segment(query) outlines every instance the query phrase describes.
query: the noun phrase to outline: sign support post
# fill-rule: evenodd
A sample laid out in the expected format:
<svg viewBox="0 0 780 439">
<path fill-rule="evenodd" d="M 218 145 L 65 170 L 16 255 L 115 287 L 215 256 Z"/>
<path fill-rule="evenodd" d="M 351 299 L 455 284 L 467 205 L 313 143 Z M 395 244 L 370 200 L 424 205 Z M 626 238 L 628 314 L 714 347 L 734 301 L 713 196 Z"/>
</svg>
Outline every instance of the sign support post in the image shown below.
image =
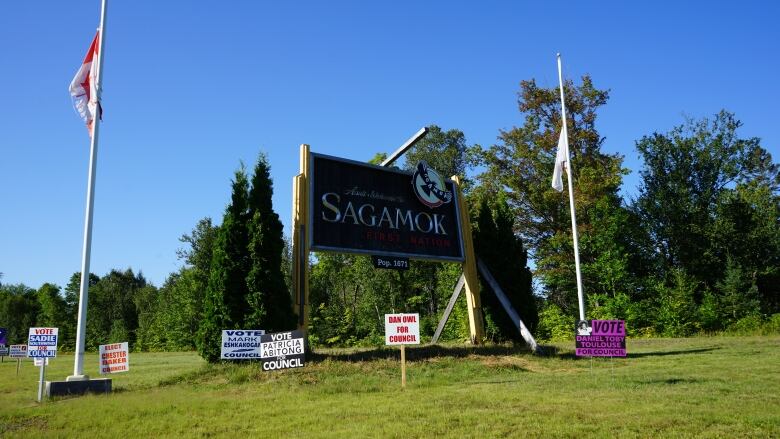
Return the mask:
<svg viewBox="0 0 780 439">
<path fill-rule="evenodd" d="M 479 282 L 477 272 L 476 260 L 472 238 L 470 222 L 468 211 L 461 190 L 461 179 L 457 176 L 452 176 L 451 178 L 455 184 L 456 194 L 458 200 L 459 212 L 463 233 L 463 237 L 464 253 L 465 259 L 462 265 L 465 282 L 467 305 L 469 321 L 470 335 L 472 344 L 480 344 L 484 336 L 484 324 L 481 309 L 481 302 L 479 292 Z"/>
<path fill-rule="evenodd" d="M 293 215 L 292 248 L 293 256 L 292 281 L 294 296 L 294 310 L 298 318 L 298 329 L 307 331 L 308 323 L 308 309 L 309 275 L 308 271 L 309 245 L 307 221 L 309 196 L 310 160 L 310 146 L 303 143 L 300 147 L 300 174 L 294 177 L 293 184 Z"/>
<path fill-rule="evenodd" d="M 20 358 L 17 358 L 16 375 L 18 378 L 19 371 L 21 360 Z"/>
<path fill-rule="evenodd" d="M 42 363 L 40 367 L 40 374 L 39 385 L 38 389 L 37 400 L 39 403 L 42 401 L 43 391 L 43 387 L 45 372 L 46 362 L 46 358 L 42 358 Z"/>
<path fill-rule="evenodd" d="M 402 344 L 401 347 L 401 383 L 403 389 L 404 387 L 405 390 L 406 384 L 406 364 L 405 345 Z"/>
</svg>

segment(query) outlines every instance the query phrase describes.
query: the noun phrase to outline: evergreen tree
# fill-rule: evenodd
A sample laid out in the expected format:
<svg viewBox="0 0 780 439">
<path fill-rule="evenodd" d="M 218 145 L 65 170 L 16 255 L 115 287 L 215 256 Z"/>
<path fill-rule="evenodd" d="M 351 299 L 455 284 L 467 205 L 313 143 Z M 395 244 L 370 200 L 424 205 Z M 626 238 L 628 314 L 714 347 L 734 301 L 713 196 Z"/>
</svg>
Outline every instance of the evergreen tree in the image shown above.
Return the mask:
<svg viewBox="0 0 780 439">
<path fill-rule="evenodd" d="M 227 207 L 214 244 L 208 283 L 203 305 L 203 318 L 198 333 L 198 350 L 202 357 L 211 362 L 218 361 L 220 354 L 221 331 L 225 329 L 241 329 L 244 315 L 248 306 L 246 280 L 250 264 L 246 222 L 248 206 L 248 182 L 243 166 L 236 171 L 232 186 L 231 202 Z"/>
<path fill-rule="evenodd" d="M 224 230 L 220 228 L 216 238 L 208 285 L 203 302 L 203 318 L 200 323 L 197 336 L 197 345 L 198 351 L 203 358 L 210 362 L 216 362 L 220 356 L 221 331 L 225 329 L 240 329 L 234 327 L 225 298 L 225 292 L 227 281 L 227 268 L 230 264 L 225 247 L 227 240 Z M 232 220 L 227 213 L 222 227 L 231 226 Z"/>
<path fill-rule="evenodd" d="M 532 276 L 527 264 L 527 252 L 518 236 L 514 232 L 514 221 L 505 199 L 501 198 L 491 207 L 485 198 L 480 204 L 473 232 L 475 251 L 478 258 L 484 262 L 508 298 L 513 307 L 530 331 L 535 331 L 538 321 L 536 302 L 532 290 Z M 515 322 L 511 321 L 492 289 L 483 279 L 482 292 L 482 302 L 487 322 L 492 322 L 496 327 L 493 336 L 499 339 L 521 340 L 520 335 Z M 491 335 L 489 326 L 487 335 Z"/>
<path fill-rule="evenodd" d="M 268 162 L 264 155 L 260 155 L 253 173 L 251 186 L 248 199 L 249 214 L 248 233 L 248 247 L 251 264 L 246 280 L 249 306 L 246 312 L 244 320 L 246 328 L 260 328 L 273 332 L 293 329 L 295 325 L 295 317 L 293 313 L 291 297 L 285 281 L 282 266 L 282 257 L 285 250 L 283 235 L 283 227 L 278 215 L 273 210 L 272 201 L 273 189 Z"/>
<path fill-rule="evenodd" d="M 222 329 L 264 329 L 268 331 L 278 331 L 292 329 L 295 324 L 290 295 L 284 276 L 282 264 L 285 247 L 282 224 L 272 207 L 273 189 L 267 159 L 261 154 L 254 170 L 250 184 L 243 166 L 236 172 L 232 187 L 232 196 L 213 244 L 208 284 L 203 302 L 203 318 L 198 333 L 198 349 L 203 357 L 212 362 L 218 360 Z M 196 262 L 202 250 L 207 250 L 207 243 L 203 249 L 193 247 L 193 251 L 185 256 Z M 197 234 L 202 237 L 209 237 L 208 227 Z M 202 270 L 198 264 L 194 263 L 195 269 Z"/>
</svg>

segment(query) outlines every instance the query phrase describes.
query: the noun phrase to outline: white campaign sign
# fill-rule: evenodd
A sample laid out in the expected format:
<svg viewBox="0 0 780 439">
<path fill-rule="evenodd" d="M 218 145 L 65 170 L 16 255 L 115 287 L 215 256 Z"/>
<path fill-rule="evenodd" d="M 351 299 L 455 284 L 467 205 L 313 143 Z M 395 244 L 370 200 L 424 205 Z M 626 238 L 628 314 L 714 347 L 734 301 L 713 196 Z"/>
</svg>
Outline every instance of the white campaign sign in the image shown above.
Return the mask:
<svg viewBox="0 0 780 439">
<path fill-rule="evenodd" d="M 10 345 L 10 357 L 13 358 L 26 358 L 27 356 L 27 345 L 21 344 L 19 345 Z"/>
<path fill-rule="evenodd" d="M 58 336 L 58 328 L 40 327 L 29 328 L 28 343 L 28 347 L 27 356 L 33 358 L 51 358 L 56 357 Z"/>
<path fill-rule="evenodd" d="M 99 370 L 100 374 L 108 374 L 112 373 L 125 372 L 129 370 L 129 351 L 127 342 L 123 342 L 99 346 Z"/>
<path fill-rule="evenodd" d="M 34 363 L 34 366 L 39 367 L 43 366 L 44 364 L 48 366 L 49 364 L 49 358 L 37 357 L 33 359 Z"/>
<path fill-rule="evenodd" d="M 261 358 L 261 336 L 266 332 L 263 330 L 222 330 L 221 359 L 257 359 Z"/>
<path fill-rule="evenodd" d="M 419 327 L 419 314 L 385 314 L 385 345 L 391 345 L 420 344 Z"/>
</svg>

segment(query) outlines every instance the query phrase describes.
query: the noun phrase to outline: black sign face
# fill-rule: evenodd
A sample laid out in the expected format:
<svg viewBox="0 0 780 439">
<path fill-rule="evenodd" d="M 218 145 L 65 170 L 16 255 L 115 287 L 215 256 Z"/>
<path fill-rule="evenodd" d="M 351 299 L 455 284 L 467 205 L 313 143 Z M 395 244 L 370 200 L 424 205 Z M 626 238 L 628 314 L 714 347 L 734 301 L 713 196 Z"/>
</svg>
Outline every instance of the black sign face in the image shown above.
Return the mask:
<svg viewBox="0 0 780 439">
<path fill-rule="evenodd" d="M 303 367 L 305 360 L 305 348 L 303 331 L 299 330 L 284 332 L 261 335 L 260 351 L 260 355 L 262 363 L 262 370 L 267 371 Z"/>
<path fill-rule="evenodd" d="M 317 251 L 331 251 L 447 261 L 464 261 L 458 205 L 453 182 L 440 177 L 423 162 L 416 173 L 411 173 L 318 154 L 311 154 L 310 217 L 311 249 Z M 422 203 L 430 199 L 434 202 Z"/>
<path fill-rule="evenodd" d="M 373 255 L 372 258 L 375 268 L 386 269 L 405 270 L 409 270 L 409 259 L 400 257 L 389 257 L 377 256 Z"/>
</svg>

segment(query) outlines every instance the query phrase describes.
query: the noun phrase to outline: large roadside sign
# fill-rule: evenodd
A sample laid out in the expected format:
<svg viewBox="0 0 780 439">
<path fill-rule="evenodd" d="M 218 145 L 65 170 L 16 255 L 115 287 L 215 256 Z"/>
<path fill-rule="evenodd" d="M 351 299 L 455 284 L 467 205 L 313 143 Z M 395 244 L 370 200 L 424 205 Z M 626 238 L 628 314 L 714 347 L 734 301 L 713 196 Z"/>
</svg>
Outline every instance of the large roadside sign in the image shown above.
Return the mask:
<svg viewBox="0 0 780 439">
<path fill-rule="evenodd" d="M 330 251 L 444 261 L 464 261 L 464 252 L 455 184 L 450 180 L 443 178 L 424 162 L 420 162 L 413 173 L 319 154 L 311 153 L 310 223 L 311 230 L 311 249 L 315 251 Z"/>
<path fill-rule="evenodd" d="M 57 352 L 58 332 L 58 328 L 44 327 L 35 327 L 29 329 L 28 342 L 28 347 L 27 356 L 31 358 L 52 358 L 56 357 Z"/>
</svg>

